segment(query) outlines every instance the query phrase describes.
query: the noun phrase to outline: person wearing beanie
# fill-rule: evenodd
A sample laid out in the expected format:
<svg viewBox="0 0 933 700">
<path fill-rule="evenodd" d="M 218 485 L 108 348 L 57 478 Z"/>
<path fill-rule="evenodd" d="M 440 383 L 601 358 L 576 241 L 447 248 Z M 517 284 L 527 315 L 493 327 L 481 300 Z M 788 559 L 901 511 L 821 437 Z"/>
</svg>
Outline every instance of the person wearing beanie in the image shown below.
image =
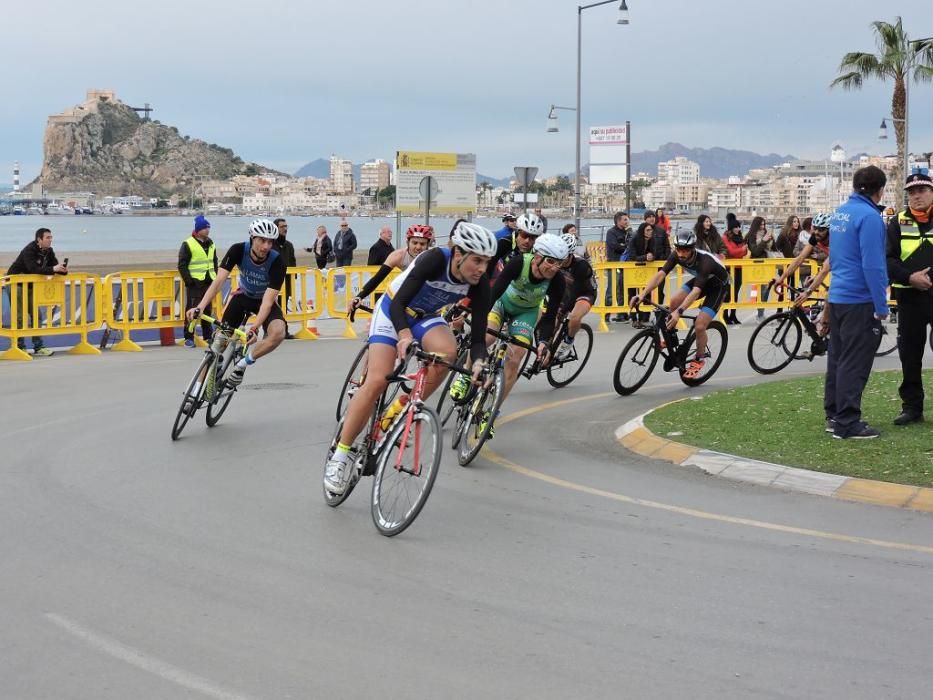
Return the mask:
<svg viewBox="0 0 933 700">
<path fill-rule="evenodd" d="M 178 255 L 178 271 L 185 285 L 185 310 L 191 309 L 198 304 L 214 279 L 218 268 L 218 259 L 214 242 L 210 238 L 210 223 L 202 214 L 195 217 L 193 233 L 181 245 Z M 194 335 L 185 323 L 184 328 L 184 346 L 191 348 L 195 348 Z M 203 339 L 210 344 L 212 336 L 212 325 L 202 320 L 201 325 Z M 213 315 L 209 304 L 204 311 L 209 315 Z"/>
<path fill-rule="evenodd" d="M 927 330 L 933 322 L 933 228 L 933 180 L 928 173 L 917 172 L 910 175 L 905 184 L 909 205 L 902 211 L 889 219 L 886 230 L 887 242 L 886 248 L 887 270 L 897 301 L 899 313 L 898 330 L 898 349 L 902 372 L 902 381 L 899 390 L 903 410 L 894 420 L 894 424 L 900 426 L 923 421 L 924 392 L 922 378 L 922 360 L 926 346 Z"/>
<path fill-rule="evenodd" d="M 748 245 L 741 230 L 742 224 L 731 211 L 726 218 L 726 232 L 722 239 L 726 252 L 726 258 L 735 259 L 744 259 L 748 254 Z M 742 282 L 742 268 L 737 266 L 732 269 L 732 284 L 733 302 L 738 304 Z M 728 325 L 742 325 L 737 316 L 737 309 L 730 309 L 723 312 L 724 322 Z"/>
</svg>

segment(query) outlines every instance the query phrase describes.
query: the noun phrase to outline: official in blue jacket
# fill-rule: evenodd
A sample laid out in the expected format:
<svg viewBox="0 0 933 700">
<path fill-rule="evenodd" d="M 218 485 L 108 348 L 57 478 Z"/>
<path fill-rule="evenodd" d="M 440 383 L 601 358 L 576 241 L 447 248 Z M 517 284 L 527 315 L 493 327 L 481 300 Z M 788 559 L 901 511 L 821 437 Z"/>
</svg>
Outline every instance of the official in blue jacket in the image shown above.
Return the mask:
<svg viewBox="0 0 933 700">
<path fill-rule="evenodd" d="M 831 247 L 829 257 L 832 279 L 828 296 L 830 328 L 827 371 L 824 392 L 824 407 L 827 419 L 826 430 L 839 439 L 868 439 L 878 437 L 880 433 L 861 420 L 861 398 L 872 368 L 874 357 L 880 341 L 881 323 L 888 315 L 887 294 L 888 278 L 886 260 L 886 230 L 879 206 L 886 182 L 885 173 L 874 165 L 856 170 L 853 179 L 853 191 L 848 200 L 833 213 L 830 225 Z"/>
</svg>

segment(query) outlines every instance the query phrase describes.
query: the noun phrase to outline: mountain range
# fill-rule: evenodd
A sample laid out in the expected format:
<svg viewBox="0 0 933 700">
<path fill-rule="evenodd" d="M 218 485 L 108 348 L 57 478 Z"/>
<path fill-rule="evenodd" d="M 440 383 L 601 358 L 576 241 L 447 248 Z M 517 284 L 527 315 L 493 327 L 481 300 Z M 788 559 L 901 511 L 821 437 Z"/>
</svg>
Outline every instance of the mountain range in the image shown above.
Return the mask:
<svg viewBox="0 0 933 700">
<path fill-rule="evenodd" d="M 703 148 L 691 148 L 675 142 L 670 142 L 662 145 L 656 150 L 632 152 L 632 173 L 645 172 L 656 176 L 658 163 L 670 160 L 676 157 L 685 157 L 699 164 L 701 177 L 722 178 L 733 176 L 744 176 L 750 169 L 765 168 L 798 159 L 794 156 L 772 153 L 764 155 L 748 151 L 715 147 L 707 149 Z M 327 178 L 329 174 L 329 160 L 320 158 L 310 162 L 293 174 L 297 177 L 308 177 Z M 507 187 L 512 179 L 511 175 L 499 178 L 477 173 L 477 183 L 486 182 L 495 187 Z M 353 165 L 353 177 L 359 182 L 359 165 Z M 586 164 L 582 168 L 584 175 L 588 175 L 590 165 Z M 572 178 L 572 172 L 563 174 Z M 539 178 L 548 176 L 539 174 Z"/>
</svg>

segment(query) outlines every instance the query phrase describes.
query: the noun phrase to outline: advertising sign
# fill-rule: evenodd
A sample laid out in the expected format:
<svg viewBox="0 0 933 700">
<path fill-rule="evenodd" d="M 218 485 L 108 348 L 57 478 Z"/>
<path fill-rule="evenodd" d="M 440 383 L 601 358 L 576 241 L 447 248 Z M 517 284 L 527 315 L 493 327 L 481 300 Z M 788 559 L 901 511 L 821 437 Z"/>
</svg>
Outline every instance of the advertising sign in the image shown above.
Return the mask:
<svg viewBox="0 0 933 700">
<path fill-rule="evenodd" d="M 476 158 L 474 154 L 439 153 L 412 151 L 396 151 L 396 210 L 401 213 L 415 214 L 425 211 L 425 200 L 421 190 L 421 183 L 425 177 L 430 176 L 432 185 L 431 211 L 435 213 L 464 213 L 476 211 Z"/>
<path fill-rule="evenodd" d="M 593 184 L 625 184 L 627 180 L 626 169 L 626 159 L 628 147 L 628 136 L 626 124 L 612 126 L 598 126 L 590 127 L 589 134 L 590 161 L 590 173 L 589 182 Z"/>
</svg>

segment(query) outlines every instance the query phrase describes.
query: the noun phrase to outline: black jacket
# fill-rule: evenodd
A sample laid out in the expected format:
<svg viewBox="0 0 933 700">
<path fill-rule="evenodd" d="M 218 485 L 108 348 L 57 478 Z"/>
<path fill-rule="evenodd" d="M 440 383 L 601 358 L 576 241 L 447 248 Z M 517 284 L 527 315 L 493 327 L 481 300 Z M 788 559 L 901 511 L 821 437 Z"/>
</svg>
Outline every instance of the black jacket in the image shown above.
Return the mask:
<svg viewBox="0 0 933 700">
<path fill-rule="evenodd" d="M 36 240 L 26 245 L 7 271 L 7 275 L 22 274 L 51 275 L 56 274 L 53 269 L 58 264 L 58 260 L 52 248 L 41 250 Z"/>
<path fill-rule="evenodd" d="M 280 235 L 274 242 L 274 247 L 282 257 L 287 269 L 288 267 L 297 267 L 297 262 L 293 244 L 284 237 Z"/>
<path fill-rule="evenodd" d="M 655 227 L 650 242 L 645 238 L 642 224 L 639 229 L 631 238 L 627 249 L 629 261 L 647 262 L 646 257 L 649 252 L 654 256 L 654 262 L 665 262 L 669 256 L 671 251 L 666 231 L 661 227 Z"/>
<path fill-rule="evenodd" d="M 622 256 L 626 249 L 631 233 L 631 228 L 621 229 L 616 226 L 612 226 L 606 233 L 606 247 L 607 261 L 612 262 L 620 261 Z"/>
<path fill-rule="evenodd" d="M 387 242 L 380 238 L 376 242 L 369 250 L 367 265 L 371 266 L 383 264 L 388 256 L 394 251 L 392 244 Z"/>
<path fill-rule="evenodd" d="M 188 266 L 191 260 L 191 252 L 186 239 L 181 245 L 178 255 L 178 263 L 177 268 L 186 286 L 192 286 L 210 281 L 208 276 L 201 280 L 194 280 L 189 273 Z M 213 242 L 209 237 L 205 241 L 200 243 L 206 254 Z M 218 257 L 215 246 L 213 265 L 215 274 L 218 268 Z"/>
<path fill-rule="evenodd" d="M 319 252 L 316 252 L 314 246 L 304 249 L 308 252 L 314 254 L 318 262 L 327 262 L 328 257 L 333 253 L 333 246 L 329 235 L 325 234 L 321 240 Z M 318 240 L 316 237 L 315 242 L 315 246 Z"/>
</svg>

